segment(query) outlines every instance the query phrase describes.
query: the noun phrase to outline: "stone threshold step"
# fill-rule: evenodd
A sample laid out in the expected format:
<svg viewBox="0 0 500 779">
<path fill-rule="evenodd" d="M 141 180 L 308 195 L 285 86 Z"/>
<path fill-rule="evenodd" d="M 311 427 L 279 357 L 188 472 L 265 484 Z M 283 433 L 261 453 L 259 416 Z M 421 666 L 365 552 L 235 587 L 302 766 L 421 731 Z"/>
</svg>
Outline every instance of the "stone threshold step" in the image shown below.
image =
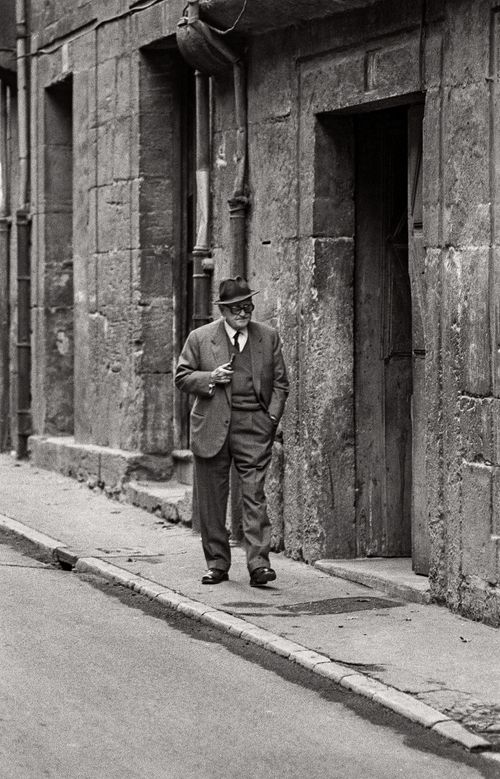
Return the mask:
<svg viewBox="0 0 500 779">
<path fill-rule="evenodd" d="M 191 488 L 184 484 L 174 481 L 159 482 L 131 481 L 124 485 L 123 492 L 124 499 L 131 504 L 156 515 L 170 522 L 180 523 L 187 527 L 191 527 L 192 517 L 192 510 L 191 506 L 192 492 Z"/>
<path fill-rule="evenodd" d="M 316 568 L 330 575 L 370 587 L 384 592 L 390 596 L 403 599 L 413 603 L 427 604 L 432 601 L 429 585 L 428 578 L 413 573 L 411 558 L 357 558 L 346 560 L 319 560 L 314 563 Z"/>
</svg>

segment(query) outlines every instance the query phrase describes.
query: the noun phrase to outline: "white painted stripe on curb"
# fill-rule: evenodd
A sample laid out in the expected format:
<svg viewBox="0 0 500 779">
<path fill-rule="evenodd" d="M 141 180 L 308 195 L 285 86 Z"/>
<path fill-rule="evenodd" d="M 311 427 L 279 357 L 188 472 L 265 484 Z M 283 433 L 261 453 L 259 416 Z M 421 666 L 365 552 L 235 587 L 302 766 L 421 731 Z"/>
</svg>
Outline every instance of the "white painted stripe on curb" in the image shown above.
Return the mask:
<svg viewBox="0 0 500 779">
<path fill-rule="evenodd" d="M 489 750 L 493 745 L 485 739 L 469 732 L 462 725 L 410 695 L 399 691 L 332 661 L 328 658 L 280 636 L 239 618 L 184 597 L 175 592 L 127 571 L 100 558 L 88 557 L 77 559 L 74 571 L 81 573 L 94 573 L 145 595 L 149 598 L 191 617 L 227 631 L 290 659 L 324 677 L 393 710 L 402 716 L 427 727 L 444 737 L 460 744 L 470 751 Z M 58 548 L 71 549 L 60 542 L 13 519 L 0 515 L 0 525 L 46 550 L 53 551 Z"/>
</svg>

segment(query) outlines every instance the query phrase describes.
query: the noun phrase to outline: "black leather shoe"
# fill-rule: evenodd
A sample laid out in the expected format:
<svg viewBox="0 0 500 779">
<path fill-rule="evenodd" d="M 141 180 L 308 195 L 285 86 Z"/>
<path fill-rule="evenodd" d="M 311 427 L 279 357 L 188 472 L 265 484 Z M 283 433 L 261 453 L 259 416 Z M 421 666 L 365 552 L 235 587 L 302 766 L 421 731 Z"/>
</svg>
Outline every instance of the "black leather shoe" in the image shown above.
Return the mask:
<svg viewBox="0 0 500 779">
<path fill-rule="evenodd" d="M 206 585 L 215 584 L 225 581 L 229 579 L 228 572 L 215 568 L 211 568 L 202 576 L 201 583 Z"/>
<path fill-rule="evenodd" d="M 261 567 L 254 570 L 250 575 L 250 586 L 255 587 L 265 586 L 268 582 L 276 580 L 276 575 L 275 571 L 271 568 Z"/>
</svg>

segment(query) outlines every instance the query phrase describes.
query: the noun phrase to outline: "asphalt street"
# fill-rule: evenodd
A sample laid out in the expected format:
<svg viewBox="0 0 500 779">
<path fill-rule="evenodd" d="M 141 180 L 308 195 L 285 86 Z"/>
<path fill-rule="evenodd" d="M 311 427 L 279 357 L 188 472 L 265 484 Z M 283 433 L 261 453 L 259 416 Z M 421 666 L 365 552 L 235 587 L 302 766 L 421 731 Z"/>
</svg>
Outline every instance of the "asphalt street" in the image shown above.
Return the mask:
<svg viewBox="0 0 500 779">
<path fill-rule="evenodd" d="M 1 776 L 5 779 L 28 779 L 41 777 L 138 778 L 151 777 L 202 778 L 340 777 L 347 779 L 410 777 L 431 779 L 493 777 L 495 769 L 484 761 L 358 696 L 354 696 L 279 657 L 173 613 L 166 618 L 149 600 L 103 581 L 66 572 L 23 554 L 18 541 L 0 545 L 0 654 Z"/>
</svg>

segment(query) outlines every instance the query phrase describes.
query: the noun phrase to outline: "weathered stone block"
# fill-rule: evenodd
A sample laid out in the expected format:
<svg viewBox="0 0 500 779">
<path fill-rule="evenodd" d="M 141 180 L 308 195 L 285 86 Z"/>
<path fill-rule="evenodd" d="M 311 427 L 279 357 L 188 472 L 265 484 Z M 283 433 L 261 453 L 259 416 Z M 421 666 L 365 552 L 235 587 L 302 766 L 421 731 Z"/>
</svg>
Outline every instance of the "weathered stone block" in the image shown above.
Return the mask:
<svg viewBox="0 0 500 779">
<path fill-rule="evenodd" d="M 291 58 L 287 56 L 283 56 L 283 52 L 288 50 L 290 42 L 290 31 L 260 36 L 255 38 L 250 49 L 249 74 L 248 82 L 249 86 L 248 112 L 252 122 L 267 122 L 271 117 L 275 120 L 281 120 L 290 116 L 295 100 L 294 89 L 296 85 L 296 79 Z"/>
<path fill-rule="evenodd" d="M 121 301 L 128 303 L 130 292 L 129 287 L 130 265 L 130 255 L 128 251 L 120 251 L 116 250 L 98 255 L 97 269 L 98 277 L 97 282 L 99 290 L 99 306 L 101 307 L 110 305 L 115 306 Z"/>
<path fill-rule="evenodd" d="M 461 444 L 464 459 L 470 462 L 487 463 L 495 462 L 493 435 L 492 405 L 491 400 L 461 396 L 460 401 Z"/>
<path fill-rule="evenodd" d="M 459 294 L 459 304 L 461 311 L 460 326 L 461 352 L 463 356 L 463 389 L 469 394 L 486 395 L 491 392 L 489 293 L 490 276 L 489 271 L 489 247 L 469 249 L 462 250 L 458 259 L 461 270 Z"/>
<path fill-rule="evenodd" d="M 171 372 L 172 366 L 172 351 L 171 334 L 173 329 L 172 322 L 172 311 L 167 300 L 157 297 L 154 301 L 140 307 L 140 318 L 142 349 L 142 355 L 140 360 L 136 365 L 136 370 L 141 373 L 161 373 L 165 374 Z"/>
<path fill-rule="evenodd" d="M 442 77 L 443 55 L 443 31 L 441 22 L 430 23 L 430 12 L 427 8 L 427 15 L 428 23 L 425 40 L 424 67 L 426 94 L 426 98 L 430 90 L 438 88 L 441 84 Z"/>
<path fill-rule="evenodd" d="M 419 36 L 413 34 L 399 37 L 396 43 L 382 45 L 374 50 L 373 73 L 371 91 L 375 91 L 379 94 L 399 94 L 407 92 L 419 91 L 420 87 L 419 48 L 420 43 Z"/>
<path fill-rule="evenodd" d="M 303 100 L 307 106 L 307 111 L 315 114 L 335 110 L 366 101 L 365 84 L 365 62 L 364 55 L 356 51 L 331 54 L 308 61 L 303 64 L 301 80 Z"/>
<path fill-rule="evenodd" d="M 448 85 L 460 85 L 476 82 L 482 82 L 489 67 L 489 43 L 490 9 L 491 5 L 489 0 L 477 0 L 472 4 L 464 0 L 460 0 L 449 7 L 446 17 L 446 51 L 444 61 L 444 82 Z"/>
<path fill-rule="evenodd" d="M 71 253 L 67 252 L 60 257 L 60 266 L 53 263 L 45 265 L 45 287 L 46 291 L 45 300 L 45 305 L 51 308 L 67 308 L 72 312 L 74 295 L 73 284 L 73 274 L 72 261 L 68 261 L 68 256 L 71 257 Z"/>
<path fill-rule="evenodd" d="M 442 211 L 441 194 L 442 182 L 441 171 L 442 159 L 441 136 L 441 125 L 440 118 L 442 107 L 442 95 L 440 89 L 431 89 L 426 94 L 423 128 L 423 219 L 424 242 L 427 247 L 438 247 L 441 242 L 441 231 Z"/>
<path fill-rule="evenodd" d="M 492 468 L 481 464 L 464 464 L 462 471 L 463 482 L 462 489 L 462 527 L 461 536 L 462 558 L 462 572 L 465 577 L 475 575 L 491 583 L 496 583 L 498 576 L 496 550 L 491 538 L 492 524 Z"/>
<path fill-rule="evenodd" d="M 492 456 L 491 458 L 495 466 L 500 466 L 500 401 L 497 397 L 490 400 L 491 408 L 492 432 Z"/>
<path fill-rule="evenodd" d="M 252 126 L 249 133 L 249 145 L 251 152 L 252 163 L 249 183 L 253 193 L 252 204 L 252 221 L 261 241 L 289 237 L 295 234 L 296 226 L 297 181 L 295 174 L 295 139 L 294 128 L 287 119 L 282 122 L 272 122 Z"/>
<path fill-rule="evenodd" d="M 112 121 L 116 114 L 116 77 L 117 64 L 116 59 L 111 58 L 103 62 L 99 62 L 97 66 L 96 85 L 96 109 L 95 124 L 98 125 Z"/>
<path fill-rule="evenodd" d="M 111 58 L 119 58 L 128 50 L 129 42 L 129 37 L 128 32 L 129 26 L 127 18 L 119 19 L 115 22 L 101 26 L 98 31 L 97 41 L 98 61 L 102 63 Z"/>
<path fill-rule="evenodd" d="M 167 36 L 172 36 L 172 41 L 175 34 L 176 24 L 179 21 L 181 9 L 177 6 L 167 3 L 147 8 L 144 12 L 134 15 L 131 20 L 131 41 L 139 46 L 143 46 L 148 43 L 163 39 Z"/>
<path fill-rule="evenodd" d="M 483 78 L 483 83 L 449 88 L 446 92 L 443 104 L 444 136 L 443 165 L 444 194 L 443 241 L 456 246 L 481 246 L 489 243 L 490 227 L 490 171 L 489 124 L 490 120 L 488 87 Z"/>
<path fill-rule="evenodd" d="M 354 552 L 354 419 L 353 396 L 353 285 L 354 254 L 352 242 L 332 239 L 314 240 L 312 255 L 309 259 L 311 271 L 311 288 L 309 300 L 304 302 L 303 341 L 301 347 L 303 448 L 308 452 L 303 473 L 305 521 L 304 540 L 304 556 L 309 559 L 319 553 L 328 556 L 351 556 Z M 310 525 L 306 518 L 310 512 Z"/>
<path fill-rule="evenodd" d="M 461 586 L 461 613 L 468 618 L 483 622 L 497 628 L 500 624 L 500 587 L 486 583 L 477 576 L 470 576 L 465 579 Z"/>
<path fill-rule="evenodd" d="M 110 185 L 115 181 L 125 180 L 131 178 L 131 152 L 130 147 L 131 121 L 130 117 L 121 117 L 102 124 L 97 128 L 98 158 L 99 162 L 97 168 L 98 186 Z"/>
<path fill-rule="evenodd" d="M 165 245 L 161 246 L 146 247 L 137 258 L 136 280 L 133 287 L 137 290 L 139 301 L 149 303 L 153 298 L 167 296 L 171 294 L 173 282 L 173 270 L 175 257 L 173 257 L 172 247 Z"/>
<path fill-rule="evenodd" d="M 72 259 L 72 212 L 70 208 L 62 212 L 51 210 L 44 214 L 40 222 L 44 230 L 44 237 L 45 257 L 46 263 L 56 265 L 60 268 L 67 267 L 71 267 Z"/>
<path fill-rule="evenodd" d="M 174 231 L 179 213 L 178 204 L 174 198 L 177 189 L 172 186 L 175 180 L 168 178 L 147 178 L 140 181 L 139 187 L 140 209 L 140 236 L 141 246 L 150 248 L 156 245 L 163 245 L 168 242 L 173 243 L 174 239 Z"/>
<path fill-rule="evenodd" d="M 173 382 L 171 374 L 142 374 L 140 378 L 144 395 L 142 411 L 141 430 L 139 448 L 146 453 L 153 454 L 171 453 L 173 446 Z"/>
<path fill-rule="evenodd" d="M 111 185 L 100 187 L 97 192 L 97 246 L 99 252 L 115 251 L 119 249 L 129 249 L 131 244 L 130 235 L 130 217 L 132 193 L 130 182 L 117 182 Z"/>
</svg>

